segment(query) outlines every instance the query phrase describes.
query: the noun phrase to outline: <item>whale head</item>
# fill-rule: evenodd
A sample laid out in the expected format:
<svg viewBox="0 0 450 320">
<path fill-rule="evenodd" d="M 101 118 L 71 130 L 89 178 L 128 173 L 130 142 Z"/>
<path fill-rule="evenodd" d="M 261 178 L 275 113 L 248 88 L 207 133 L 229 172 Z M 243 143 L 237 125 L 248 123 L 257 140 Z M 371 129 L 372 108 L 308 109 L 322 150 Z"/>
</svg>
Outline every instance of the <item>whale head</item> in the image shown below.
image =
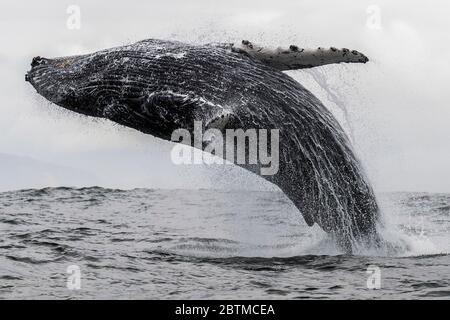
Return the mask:
<svg viewBox="0 0 450 320">
<path fill-rule="evenodd" d="M 48 100 L 62 107 L 85 115 L 97 117 L 101 116 L 101 110 L 97 107 L 95 94 L 84 94 L 88 86 L 95 81 L 95 71 L 91 69 L 93 65 L 86 60 L 84 56 L 76 56 L 50 59 L 38 56 L 32 59 L 31 68 L 25 75 L 25 80 L 29 82 L 36 90 L 39 94 Z"/>
<path fill-rule="evenodd" d="M 160 58 L 157 50 L 152 54 L 151 47 L 147 46 L 145 60 L 138 58 L 126 50 L 101 51 L 91 54 L 49 59 L 37 56 L 31 61 L 31 69 L 26 73 L 25 78 L 36 90 L 43 97 L 61 107 L 80 114 L 108 119 L 112 121 L 164 139 L 170 140 L 170 136 L 173 131 L 180 128 L 192 131 L 195 121 L 200 121 L 206 125 L 216 126 L 231 113 L 226 108 L 207 99 L 200 93 L 185 90 L 179 83 L 182 76 L 178 73 L 173 72 L 170 68 L 176 68 L 176 62 L 172 56 L 165 59 Z M 152 71 L 143 73 L 143 69 Z"/>
</svg>

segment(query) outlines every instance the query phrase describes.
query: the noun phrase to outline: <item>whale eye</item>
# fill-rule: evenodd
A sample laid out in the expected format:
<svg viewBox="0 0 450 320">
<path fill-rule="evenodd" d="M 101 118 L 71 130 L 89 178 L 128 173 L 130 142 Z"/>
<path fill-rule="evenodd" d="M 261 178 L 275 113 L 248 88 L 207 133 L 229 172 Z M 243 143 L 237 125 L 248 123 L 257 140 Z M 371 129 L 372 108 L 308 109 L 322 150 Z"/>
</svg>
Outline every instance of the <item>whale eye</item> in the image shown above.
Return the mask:
<svg viewBox="0 0 450 320">
<path fill-rule="evenodd" d="M 232 121 L 234 116 L 232 112 L 222 111 L 224 112 L 214 117 L 206 124 L 206 128 L 209 129 L 217 129 L 222 130 L 226 128 L 228 124 Z"/>
</svg>

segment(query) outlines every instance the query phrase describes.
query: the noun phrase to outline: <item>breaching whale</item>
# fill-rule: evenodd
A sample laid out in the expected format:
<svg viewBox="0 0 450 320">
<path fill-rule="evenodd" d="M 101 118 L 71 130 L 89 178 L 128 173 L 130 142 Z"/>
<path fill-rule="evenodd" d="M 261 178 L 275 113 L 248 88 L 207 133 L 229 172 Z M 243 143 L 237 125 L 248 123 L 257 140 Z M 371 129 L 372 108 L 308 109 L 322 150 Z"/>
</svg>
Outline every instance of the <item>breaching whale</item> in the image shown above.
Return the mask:
<svg viewBox="0 0 450 320">
<path fill-rule="evenodd" d="M 377 237 L 376 225 L 379 219 L 379 211 L 374 193 L 344 131 L 332 114 L 312 93 L 282 71 L 314 67 L 330 63 L 351 62 L 364 63 L 369 60 L 360 52 L 334 48 L 302 49 L 296 46 L 270 49 L 244 41 L 236 45 L 225 43 L 198 45 L 150 39 L 132 44 L 100 51 L 90 54 L 49 59 L 40 57 L 33 58 L 26 80 L 32 84 L 39 94 L 59 106 L 84 115 L 104 118 L 168 141 L 175 129 L 194 130 L 194 121 L 202 121 L 206 128 L 215 128 L 224 133 L 226 129 L 279 129 L 279 169 L 277 173 L 263 177 L 278 186 L 298 208 L 308 225 L 316 223 L 324 230 L 334 236 L 342 247 L 351 252 L 357 243 L 374 241 Z M 260 164 L 237 164 L 258 174 Z"/>
</svg>

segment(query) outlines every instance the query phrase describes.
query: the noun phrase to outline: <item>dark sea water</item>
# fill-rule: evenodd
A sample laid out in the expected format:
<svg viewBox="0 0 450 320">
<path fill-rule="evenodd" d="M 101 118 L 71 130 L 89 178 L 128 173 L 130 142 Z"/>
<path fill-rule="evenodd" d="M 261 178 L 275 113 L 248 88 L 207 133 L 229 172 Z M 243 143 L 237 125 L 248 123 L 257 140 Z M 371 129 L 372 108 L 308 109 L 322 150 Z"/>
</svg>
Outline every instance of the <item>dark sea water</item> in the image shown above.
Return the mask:
<svg viewBox="0 0 450 320">
<path fill-rule="evenodd" d="M 450 299 L 450 195 L 409 193 L 382 194 L 380 199 L 386 221 L 381 233 L 392 246 L 389 250 L 364 248 L 354 255 L 344 255 L 327 235 L 317 227 L 307 227 L 299 213 L 281 192 L 197 190 L 153 190 L 139 189 L 126 191 L 97 188 L 76 189 L 65 188 L 30 190 L 0 193 L 0 298 L 49 299 L 133 299 L 301 299 L 322 298 L 333 299 L 372 298 L 395 299 Z M 69 266 L 76 266 L 80 269 L 81 289 L 72 291 L 67 286 Z M 377 290 L 367 289 L 368 267 L 380 269 L 381 288 Z"/>
</svg>

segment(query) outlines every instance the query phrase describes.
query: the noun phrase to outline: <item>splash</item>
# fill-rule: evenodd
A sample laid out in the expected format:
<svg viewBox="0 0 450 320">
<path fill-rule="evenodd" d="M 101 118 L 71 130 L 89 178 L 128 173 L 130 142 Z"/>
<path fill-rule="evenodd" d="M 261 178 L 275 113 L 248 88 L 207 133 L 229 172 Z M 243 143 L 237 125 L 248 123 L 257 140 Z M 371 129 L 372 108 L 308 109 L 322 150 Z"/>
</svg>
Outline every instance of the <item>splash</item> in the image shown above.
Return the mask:
<svg viewBox="0 0 450 320">
<path fill-rule="evenodd" d="M 371 244 L 367 245 L 356 242 L 353 244 L 354 254 L 366 256 L 381 256 L 400 257 L 443 254 L 450 252 L 443 243 L 448 243 L 447 237 L 437 238 L 434 231 L 426 228 L 430 223 L 425 221 L 427 212 L 416 212 L 412 218 L 411 212 L 405 209 L 405 204 L 396 202 L 394 198 L 381 196 L 380 210 L 382 222 L 378 225 L 377 229 L 382 241 L 376 246 Z M 340 120 L 341 124 L 345 129 L 354 146 L 356 143 L 355 126 L 352 122 L 354 115 L 348 107 L 351 101 L 361 100 L 357 85 L 346 78 L 346 72 L 336 72 L 328 67 L 301 70 L 296 75 L 301 83 L 305 83 L 308 88 L 324 101 L 329 101 L 325 104 L 338 118 L 341 114 Z M 316 252 L 333 252 L 332 239 L 324 239 L 321 244 L 315 247 Z M 334 254 L 340 254 L 338 247 Z M 380 196 L 376 197 L 380 200 Z"/>
<path fill-rule="evenodd" d="M 347 132 L 350 139 L 354 144 L 355 141 L 355 135 L 351 117 L 349 110 L 347 108 L 347 99 L 342 91 L 342 81 L 341 83 L 341 87 L 337 87 L 331 84 L 331 75 L 326 72 L 327 68 L 314 68 L 310 69 L 301 70 L 312 77 L 312 78 L 324 93 L 327 100 L 335 105 L 343 115 L 344 121 L 343 125 L 347 128 Z"/>
</svg>

